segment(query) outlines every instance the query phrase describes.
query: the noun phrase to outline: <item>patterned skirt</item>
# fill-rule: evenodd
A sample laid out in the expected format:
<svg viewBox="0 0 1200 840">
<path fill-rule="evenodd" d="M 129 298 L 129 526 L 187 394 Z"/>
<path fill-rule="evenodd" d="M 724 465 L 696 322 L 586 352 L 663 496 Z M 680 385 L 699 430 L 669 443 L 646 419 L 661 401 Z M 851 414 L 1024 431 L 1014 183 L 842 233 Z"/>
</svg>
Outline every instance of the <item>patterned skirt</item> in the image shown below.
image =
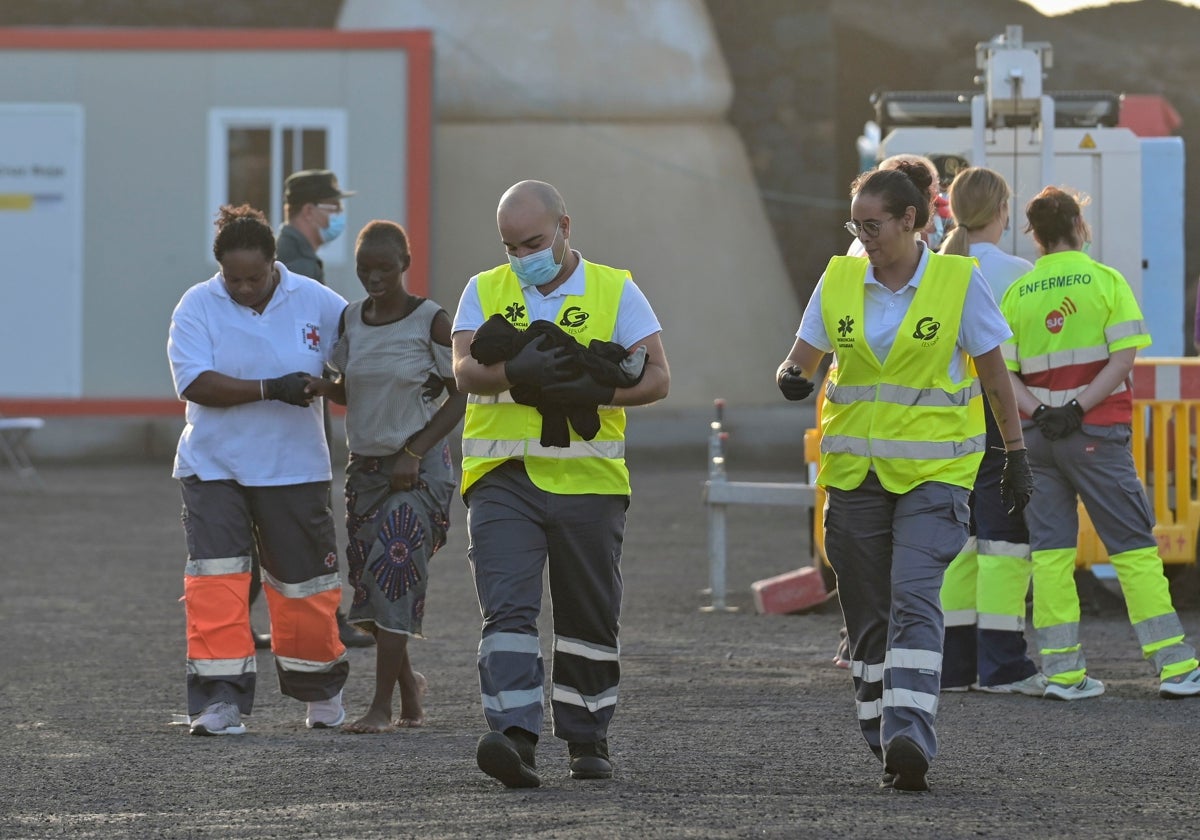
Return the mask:
<svg viewBox="0 0 1200 840">
<path fill-rule="evenodd" d="M 433 554 L 444 545 L 449 524 L 449 508 L 457 484 L 449 446 L 443 441 L 422 458 L 417 486 L 411 490 L 392 491 L 389 478 L 397 456 L 367 456 L 351 453 L 347 468 L 346 493 L 349 580 L 355 592 L 348 620 L 363 627 L 421 636 L 428 579 L 428 563 Z"/>
</svg>

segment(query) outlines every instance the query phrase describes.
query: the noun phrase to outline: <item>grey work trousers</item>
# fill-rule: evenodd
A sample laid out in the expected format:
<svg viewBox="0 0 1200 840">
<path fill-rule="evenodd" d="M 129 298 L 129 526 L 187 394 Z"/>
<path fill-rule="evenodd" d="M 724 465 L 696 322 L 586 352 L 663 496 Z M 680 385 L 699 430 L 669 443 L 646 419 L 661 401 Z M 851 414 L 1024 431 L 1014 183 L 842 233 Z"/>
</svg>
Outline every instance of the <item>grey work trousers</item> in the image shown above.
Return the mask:
<svg viewBox="0 0 1200 840">
<path fill-rule="evenodd" d="M 837 589 L 848 632 L 858 720 L 867 744 L 880 759 L 893 738 L 906 735 L 932 760 L 937 748 L 934 726 L 939 697 L 943 636 L 943 617 L 939 595 L 945 570 L 968 538 L 970 513 L 967 488 L 931 481 L 900 495 L 884 489 L 873 471 L 853 490 L 829 488 L 825 513 L 826 554 L 837 577 Z"/>
<path fill-rule="evenodd" d="M 539 647 L 537 621 L 541 608 L 543 570 L 548 567 L 554 635 L 551 703 L 554 735 L 571 743 L 604 740 L 616 705 L 620 673 L 618 636 L 622 591 L 620 561 L 628 495 L 565 495 L 550 493 L 533 485 L 522 462 L 514 460 L 495 468 L 474 483 L 467 494 L 469 551 L 483 622 L 478 658 L 481 698 L 490 729 L 503 732 L 514 725 L 538 736 L 543 726 L 544 665 Z"/>
</svg>

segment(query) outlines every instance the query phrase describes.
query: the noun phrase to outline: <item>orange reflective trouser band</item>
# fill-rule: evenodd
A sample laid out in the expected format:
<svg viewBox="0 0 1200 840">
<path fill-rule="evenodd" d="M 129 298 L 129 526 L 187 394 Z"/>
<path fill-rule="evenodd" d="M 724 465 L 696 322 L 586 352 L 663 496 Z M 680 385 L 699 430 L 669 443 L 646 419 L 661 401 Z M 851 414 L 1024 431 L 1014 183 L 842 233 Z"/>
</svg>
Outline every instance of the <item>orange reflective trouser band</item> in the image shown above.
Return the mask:
<svg viewBox="0 0 1200 840">
<path fill-rule="evenodd" d="M 328 482 L 276 487 L 245 487 L 231 481 L 204 481 L 191 477 L 181 479 L 183 521 L 189 557 L 185 570 L 184 600 L 187 616 L 187 686 L 189 713 L 195 715 L 214 702 L 233 702 L 244 715 L 252 712 L 257 664 L 249 620 L 249 591 L 252 541 L 257 534 L 272 629 L 272 643 L 282 693 L 306 701 L 326 699 L 340 691 L 348 673 L 345 650 L 338 637 L 336 615 L 340 594 L 334 526 L 328 505 Z"/>
</svg>

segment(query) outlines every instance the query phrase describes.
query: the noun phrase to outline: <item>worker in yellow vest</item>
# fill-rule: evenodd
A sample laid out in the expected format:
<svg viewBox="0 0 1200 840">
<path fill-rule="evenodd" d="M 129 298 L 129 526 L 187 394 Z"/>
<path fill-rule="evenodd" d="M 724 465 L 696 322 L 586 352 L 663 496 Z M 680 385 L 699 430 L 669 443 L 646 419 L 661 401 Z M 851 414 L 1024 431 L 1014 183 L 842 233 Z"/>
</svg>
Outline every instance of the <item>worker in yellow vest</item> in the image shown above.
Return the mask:
<svg viewBox="0 0 1200 840">
<path fill-rule="evenodd" d="M 945 573 L 941 595 L 946 630 L 943 655 L 942 692 L 977 690 L 989 693 L 1015 693 L 1041 697 L 1048 682 L 1029 656 L 1024 630 L 1032 569 L 1027 528 L 1022 513 L 1010 514 L 999 493 L 1005 458 L 1002 434 L 990 412 L 985 411 L 987 446 L 971 496 L 974 535 Z M 1032 264 L 997 247 L 1001 237 L 1009 225 L 1011 190 L 1001 174 L 985 167 L 961 167 L 949 187 L 949 200 L 955 226 L 941 245 L 940 252 L 975 258 L 998 302 L 1013 281 L 1032 269 Z"/>
<path fill-rule="evenodd" d="M 785 398 L 802 399 L 812 392 L 811 378 L 826 353 L 835 353 L 836 373 L 831 372 L 821 414 L 822 434 L 818 484 L 826 488 L 825 548 L 833 570 L 848 634 L 858 719 L 867 744 L 884 763 L 882 786 L 905 791 L 928 791 L 927 770 L 937 748 L 935 728 L 942 665 L 943 615 L 938 595 L 945 570 L 968 539 L 968 499 L 983 453 L 985 432 L 982 402 L 985 391 L 1008 451 L 1002 482 L 1011 509 L 1019 510 L 1030 500 L 1032 486 L 1015 401 L 999 347 L 1010 334 L 983 276 L 970 258 L 935 254 L 912 234 L 929 222 L 931 176 L 925 165 L 901 164 L 894 170 L 863 173 L 852 186 L 851 220 L 845 227 L 862 242 L 867 257 L 833 257 L 809 301 L 791 351 L 775 373 Z"/>
<path fill-rule="evenodd" d="M 1139 646 L 1160 678 L 1159 693 L 1166 699 L 1200 695 L 1200 666 L 1174 609 L 1153 530 L 1152 512 L 1131 453 L 1132 373 L 1137 350 L 1152 343 L 1133 293 L 1120 273 L 1091 259 L 1085 252 L 1092 236 L 1076 196 L 1056 187 L 1046 187 L 1025 206 L 1030 232 L 1041 254 L 1031 271 L 1009 287 L 1000 305 L 1014 332 L 1003 348 L 1028 436 L 1031 463 L 1039 493 L 1039 504 L 1025 511 L 1032 549 L 1034 606 L 1033 617 L 1047 682 L 1043 697 L 1071 701 L 1102 695 L 1104 683 L 1089 676 L 1079 637 L 1080 606 L 1074 578 L 1080 497 L 1117 573 Z"/>
<path fill-rule="evenodd" d="M 617 701 L 620 670 L 618 629 L 622 592 L 620 557 L 630 486 L 624 456 L 625 406 L 644 405 L 665 398 L 671 382 L 658 319 L 628 271 L 588 262 L 569 246 L 571 222 L 559 191 L 544 181 L 522 181 L 509 188 L 500 199 L 496 220 L 509 262 L 471 278 L 462 295 L 453 328 L 454 371 L 459 389 L 469 394 L 463 434 L 463 495 L 468 508 L 469 554 L 484 622 L 478 656 L 482 703 L 489 730 L 476 745 L 479 769 L 509 787 L 539 787 L 534 751 L 543 725 L 544 668 L 537 634 L 543 571 L 546 566 L 553 605 L 553 662 L 551 700 L 554 736 L 568 742 L 570 776 L 581 779 L 609 778 L 613 773 L 606 735 Z M 567 349 L 542 333 L 505 361 L 483 364 L 472 341 L 498 316 L 521 332 L 548 325 L 587 347 L 594 342 L 614 342 L 644 364 L 639 382 L 631 387 L 604 386 L 592 374 L 573 372 Z M 544 445 L 540 407 L 515 401 L 514 392 L 538 392 L 541 406 L 596 410 L 599 429 L 586 438 L 572 427 L 564 446 Z"/>
</svg>

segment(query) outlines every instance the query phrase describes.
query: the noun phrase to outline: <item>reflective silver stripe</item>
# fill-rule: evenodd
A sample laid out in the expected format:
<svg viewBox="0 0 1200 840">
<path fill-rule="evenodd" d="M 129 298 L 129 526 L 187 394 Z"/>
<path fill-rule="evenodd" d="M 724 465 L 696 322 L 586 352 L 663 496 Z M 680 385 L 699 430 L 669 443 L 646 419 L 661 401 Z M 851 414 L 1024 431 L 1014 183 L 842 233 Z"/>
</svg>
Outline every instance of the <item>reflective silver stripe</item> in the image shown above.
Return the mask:
<svg viewBox="0 0 1200 840">
<path fill-rule="evenodd" d="M 1165 667 L 1195 658 L 1196 650 L 1184 642 L 1180 641 L 1179 643 L 1168 645 L 1155 651 L 1149 658 L 1157 673 L 1161 673 Z"/>
<path fill-rule="evenodd" d="M 963 546 L 959 551 L 959 555 L 970 554 L 977 554 L 978 552 L 979 542 L 976 536 L 972 535 L 967 537 L 967 539 Z"/>
<path fill-rule="evenodd" d="M 974 398 L 982 395 L 982 386 L 978 380 L 973 380 L 969 385 L 956 392 L 949 392 L 941 389 L 927 388 L 921 389 L 892 384 L 880 385 L 878 400 L 904 406 L 937 407 L 961 407 L 966 405 Z"/>
<path fill-rule="evenodd" d="M 1006 342 L 1001 345 L 1003 359 L 1007 362 L 1016 363 L 1018 360 L 1018 346 L 1011 342 Z"/>
<path fill-rule="evenodd" d="M 263 580 L 283 596 L 290 599 L 303 599 L 327 591 L 341 588 L 339 576 L 336 572 L 321 576 L 297 583 L 284 583 L 275 578 L 263 568 L 262 573 Z"/>
<path fill-rule="evenodd" d="M 1077 649 L 1073 651 L 1054 653 L 1042 652 L 1042 671 L 1049 678 L 1059 674 L 1086 670 L 1086 662 L 1081 650 Z"/>
<path fill-rule="evenodd" d="M 845 435 L 824 435 L 821 439 L 820 449 L 823 454 L 848 454 L 866 458 L 874 456 L 879 458 L 921 460 L 952 459 L 982 452 L 986 441 L 985 435 L 980 435 L 960 441 L 929 442 L 925 441 L 868 440 L 864 438 Z"/>
<path fill-rule="evenodd" d="M 330 671 L 337 665 L 348 658 L 348 654 L 344 652 L 340 656 L 330 661 L 317 661 L 281 656 L 275 653 L 275 658 L 278 665 L 282 670 L 309 673 L 322 673 Z"/>
<path fill-rule="evenodd" d="M 877 699 L 873 701 L 856 701 L 856 712 L 859 720 L 870 720 L 882 717 L 882 700 Z"/>
<path fill-rule="evenodd" d="M 1055 351 L 1047 354 L 1020 358 L 1020 374 L 1026 374 L 1037 373 L 1078 364 L 1086 364 L 1107 360 L 1109 356 L 1107 344 L 1103 344 L 1089 347 Z"/>
<path fill-rule="evenodd" d="M 882 681 L 885 668 L 885 663 L 868 664 L 859 660 L 853 660 L 851 663 L 851 671 L 853 676 L 869 683 L 874 683 Z"/>
<path fill-rule="evenodd" d="M 555 683 L 552 688 L 552 700 L 582 707 L 593 713 L 602 708 L 613 706 L 617 703 L 618 690 L 615 686 L 599 694 L 590 696 L 584 695 L 576 690 Z"/>
<path fill-rule="evenodd" d="M 251 559 L 250 555 L 218 558 L 210 558 L 187 561 L 184 574 L 191 577 L 247 573 L 251 571 Z"/>
<path fill-rule="evenodd" d="M 595 661 L 619 661 L 619 648 L 601 645 L 567 637 L 555 637 L 554 644 L 555 651 L 578 656 Z"/>
<path fill-rule="evenodd" d="M 1036 629 L 1039 647 L 1043 651 L 1065 650 L 1079 647 L 1079 626 L 1078 622 L 1071 622 Z"/>
<path fill-rule="evenodd" d="M 1017 543 L 1000 540 L 990 540 L 980 539 L 978 543 L 978 553 L 991 557 L 1006 557 L 1030 560 L 1030 547 L 1028 543 Z"/>
<path fill-rule="evenodd" d="M 487 395 L 467 394 L 467 400 L 468 404 L 484 405 L 507 404 L 518 404 L 512 396 L 510 391 L 506 391 L 493 395 Z M 617 408 L 616 406 L 606 405 L 600 405 L 596 407 L 601 410 Z"/>
<path fill-rule="evenodd" d="M 506 390 L 498 394 L 492 395 L 486 395 L 468 394 L 467 401 L 470 404 L 474 404 L 491 405 L 503 403 L 511 404 L 515 403 L 510 391 Z"/>
<path fill-rule="evenodd" d="M 534 705 L 541 706 L 543 702 L 543 693 L 541 688 L 523 690 L 503 691 L 495 695 L 481 694 L 482 705 L 487 710 L 499 712 Z"/>
<path fill-rule="evenodd" d="M 1052 407 L 1057 407 L 1067 404 L 1085 390 L 1089 386 L 1083 386 L 1064 390 L 1054 390 L 1038 387 L 1028 387 L 1029 392 L 1037 398 L 1039 402 Z M 1119 394 L 1124 392 L 1128 389 L 1123 381 L 1110 394 Z"/>
<path fill-rule="evenodd" d="M 978 619 L 978 628 L 984 630 L 1009 631 L 1024 631 L 1026 617 L 985 613 L 980 613 Z"/>
<path fill-rule="evenodd" d="M 1172 612 L 1143 620 L 1133 625 L 1139 644 L 1142 648 L 1171 639 L 1182 638 L 1185 634 L 1180 621 L 1176 613 Z"/>
<path fill-rule="evenodd" d="M 944 611 L 944 625 L 947 627 L 974 626 L 977 618 L 977 614 L 975 610 L 953 610 L 949 611 Z"/>
<path fill-rule="evenodd" d="M 206 677 L 229 676 L 244 674 L 256 673 L 256 659 L 253 655 L 245 658 L 227 659 L 187 659 L 186 670 L 188 674 Z"/>
<path fill-rule="evenodd" d="M 945 441 L 939 442 L 921 441 L 885 440 L 876 439 L 871 441 L 871 455 L 878 458 L 920 460 L 953 459 L 985 451 L 985 435 L 981 435 L 959 441 Z"/>
<path fill-rule="evenodd" d="M 885 668 L 897 668 L 911 670 L 923 670 L 940 672 L 942 665 L 942 656 L 940 652 L 918 649 L 900 649 L 896 648 L 888 651 L 885 656 Z"/>
<path fill-rule="evenodd" d="M 910 708 L 919 709 L 935 715 L 938 709 L 939 695 L 905 689 L 892 688 L 884 691 L 882 703 L 884 708 Z"/>
<path fill-rule="evenodd" d="M 542 457 L 559 459 L 574 458 L 594 458 L 619 459 L 624 457 L 625 449 L 625 440 L 609 441 L 571 441 L 568 447 L 543 447 L 538 440 L 488 440 L 467 438 L 463 440 L 463 456 L 491 459 L 498 458 Z"/>
<path fill-rule="evenodd" d="M 838 384 L 831 380 L 826 383 L 825 394 L 825 400 L 835 404 L 849 404 L 862 401 L 874 401 L 876 385 L 863 385 L 855 386 Z"/>
<path fill-rule="evenodd" d="M 866 385 L 836 385 L 831 382 L 826 388 L 826 399 L 835 404 L 848 404 L 856 402 L 871 401 L 884 402 L 904 406 L 939 407 L 960 407 L 968 404 L 971 399 L 982 394 L 982 387 L 978 380 L 974 380 L 971 384 L 957 392 L 948 392 L 941 389 L 928 388 L 920 389 L 894 384 Z"/>
<path fill-rule="evenodd" d="M 531 634 L 499 632 L 483 638 L 479 643 L 478 652 L 479 658 L 483 658 L 495 653 L 511 653 L 541 655 L 538 637 Z"/>
<path fill-rule="evenodd" d="M 1139 319 L 1119 323 L 1111 326 L 1105 329 L 1105 339 L 1110 344 L 1122 339 L 1133 336 L 1144 335 L 1149 333 L 1144 321 Z"/>
</svg>

